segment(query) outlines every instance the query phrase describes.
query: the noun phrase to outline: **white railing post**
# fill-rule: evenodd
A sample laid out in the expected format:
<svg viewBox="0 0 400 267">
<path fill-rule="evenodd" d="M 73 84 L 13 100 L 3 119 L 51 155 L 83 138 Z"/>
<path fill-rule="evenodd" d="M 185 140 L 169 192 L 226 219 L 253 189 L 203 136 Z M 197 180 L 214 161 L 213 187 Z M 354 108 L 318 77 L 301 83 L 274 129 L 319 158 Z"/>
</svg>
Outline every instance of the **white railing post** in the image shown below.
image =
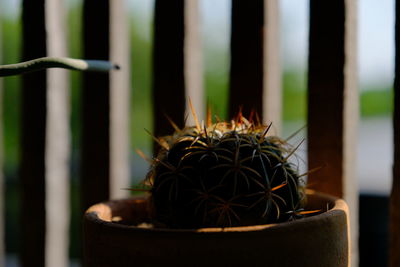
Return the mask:
<svg viewBox="0 0 400 267">
<path fill-rule="evenodd" d="M 199 0 L 185 0 L 184 7 L 184 67 L 185 89 L 186 97 L 191 100 L 198 117 L 199 121 L 203 120 L 205 114 L 204 99 L 203 76 L 202 48 L 200 28 Z M 196 125 L 191 115 L 189 115 L 186 123 L 189 125 Z M 190 108 L 187 102 L 186 107 L 186 114 L 192 114 L 191 113 Z"/>
<path fill-rule="evenodd" d="M 357 29 L 358 25 L 357 20 L 358 0 L 345 0 L 345 42 L 344 91 L 344 120 L 343 124 L 344 130 L 343 136 L 344 140 L 343 145 L 343 168 L 344 192 L 343 197 L 347 202 L 351 211 L 349 221 L 350 221 L 351 255 L 351 262 L 352 266 L 358 266 L 359 262 L 359 247 L 358 243 L 359 237 L 359 190 L 357 174 L 357 168 L 354 163 L 357 161 L 356 156 L 357 146 L 357 133 L 359 117 L 359 99 L 357 67 Z"/>
<path fill-rule="evenodd" d="M 70 113 L 69 102 L 69 76 L 66 70 L 52 69 L 47 71 L 47 110 L 46 133 L 45 158 L 46 196 L 46 228 L 45 251 L 45 262 L 47 267 L 57 266 L 60 267 L 67 267 L 69 260 L 69 227 L 70 211 L 69 198 L 70 186 L 69 182 L 70 138 L 69 117 Z M 63 0 L 47 0 L 45 9 L 46 15 L 47 47 L 47 52 L 48 56 L 57 56 L 62 57 L 67 56 L 66 18 L 65 9 L 66 8 Z"/>
<path fill-rule="evenodd" d="M 282 90 L 281 81 L 282 77 L 280 55 L 280 29 L 279 25 L 280 15 L 279 0 L 264 0 L 264 53 L 264 62 L 263 95 L 263 117 L 266 123 L 273 122 L 273 128 L 278 135 L 280 134 L 282 117 L 281 113 L 282 107 Z"/>
<path fill-rule="evenodd" d="M 110 169 L 110 198 L 121 198 L 129 195 L 129 191 L 123 190 L 130 187 L 130 126 L 130 93 L 131 83 L 130 46 L 129 23 L 127 9 L 127 5 L 125 0 L 114 0 L 110 2 L 110 59 L 121 67 L 120 71 L 115 71 L 110 74 Z"/>
</svg>

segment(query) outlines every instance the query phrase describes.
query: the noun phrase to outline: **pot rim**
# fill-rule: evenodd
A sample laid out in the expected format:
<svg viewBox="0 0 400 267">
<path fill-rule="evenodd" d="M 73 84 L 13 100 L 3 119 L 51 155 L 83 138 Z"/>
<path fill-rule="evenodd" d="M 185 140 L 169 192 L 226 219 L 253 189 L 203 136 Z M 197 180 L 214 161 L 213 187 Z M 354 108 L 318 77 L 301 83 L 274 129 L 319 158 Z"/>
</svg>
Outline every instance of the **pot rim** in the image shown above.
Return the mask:
<svg viewBox="0 0 400 267">
<path fill-rule="evenodd" d="M 295 225 L 308 224 L 322 220 L 326 220 L 330 217 L 342 216 L 344 214 L 348 215 L 348 206 L 344 200 L 327 194 L 308 189 L 307 189 L 306 193 L 325 201 L 330 204 L 331 208 L 328 210 L 316 215 L 295 220 L 280 223 L 244 226 L 230 227 L 221 228 L 221 227 L 190 229 L 153 228 L 146 228 L 128 225 L 120 224 L 113 222 L 111 218 L 112 216 L 112 203 L 130 200 L 146 201 L 146 198 L 142 196 L 118 200 L 106 201 L 92 206 L 84 213 L 84 220 L 95 224 L 99 224 L 105 227 L 107 227 L 131 232 L 156 233 L 210 233 L 245 232 L 253 232 L 289 228 Z"/>
</svg>

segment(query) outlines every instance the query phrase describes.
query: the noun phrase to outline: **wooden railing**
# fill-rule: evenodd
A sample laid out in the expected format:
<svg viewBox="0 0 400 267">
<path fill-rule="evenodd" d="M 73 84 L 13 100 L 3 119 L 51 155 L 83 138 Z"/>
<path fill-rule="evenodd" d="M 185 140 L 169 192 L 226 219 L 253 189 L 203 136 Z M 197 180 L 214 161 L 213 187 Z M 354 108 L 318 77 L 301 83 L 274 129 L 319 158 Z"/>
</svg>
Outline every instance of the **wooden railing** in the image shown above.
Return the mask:
<svg viewBox="0 0 400 267">
<path fill-rule="evenodd" d="M 317 173 L 310 173 L 308 182 L 314 189 L 344 198 L 349 205 L 350 213 L 351 253 L 353 266 L 357 266 L 358 258 L 358 189 L 355 164 L 356 160 L 356 149 L 358 114 L 358 90 L 356 73 L 357 73 L 356 27 L 357 1 L 349 0 L 324 2 L 316 0 L 310 0 L 309 58 L 308 65 L 308 167 L 312 169 L 320 166 L 325 166 Z"/>
<path fill-rule="evenodd" d="M 358 218 L 358 193 L 355 170 L 356 133 L 358 116 L 357 57 L 357 0 L 322 1 L 310 0 L 310 21 L 308 90 L 308 156 L 309 168 L 324 165 L 324 169 L 308 178 L 314 188 L 344 198 L 349 205 L 351 214 L 352 266 L 357 266 Z M 21 213 L 23 222 L 21 231 L 22 247 L 20 256 L 23 266 L 68 266 L 69 186 L 70 131 L 69 126 L 69 95 L 68 72 L 59 70 L 24 75 L 22 86 L 22 120 L 20 176 L 21 186 Z M 81 170 L 80 175 L 82 194 L 81 211 L 95 203 L 111 198 L 124 197 L 128 192 L 119 189 L 129 187 L 129 126 L 130 72 L 135 70 L 135 66 L 130 64 L 130 49 L 125 0 L 85 0 L 83 8 L 84 59 L 109 59 L 121 65 L 121 71 L 109 74 L 84 74 L 81 98 L 82 114 Z M 232 0 L 231 55 L 229 109 L 230 116 L 242 105 L 245 114 L 254 107 L 264 120 L 273 121 L 278 133 L 281 121 L 281 74 L 279 54 L 279 0 Z M 198 0 L 155 0 L 153 75 L 154 135 L 168 134 L 170 127 L 163 114 L 167 114 L 182 127 L 187 106 L 186 99 L 191 98 L 197 111 L 203 115 L 204 109 Z M 66 25 L 62 0 L 24 0 L 22 4 L 23 34 L 23 60 L 47 55 L 66 56 Z M 393 188 L 391 206 L 391 266 L 400 266 L 400 257 L 397 252 L 400 248 L 400 149 L 400 99 L 399 94 L 400 60 L 396 56 L 395 109 L 395 158 Z M 4 258 L 4 247 L 0 244 L 0 259 Z M 396 37 L 399 31 L 399 15 L 396 21 Z M 396 49 L 400 52 L 400 40 L 396 38 Z"/>
</svg>

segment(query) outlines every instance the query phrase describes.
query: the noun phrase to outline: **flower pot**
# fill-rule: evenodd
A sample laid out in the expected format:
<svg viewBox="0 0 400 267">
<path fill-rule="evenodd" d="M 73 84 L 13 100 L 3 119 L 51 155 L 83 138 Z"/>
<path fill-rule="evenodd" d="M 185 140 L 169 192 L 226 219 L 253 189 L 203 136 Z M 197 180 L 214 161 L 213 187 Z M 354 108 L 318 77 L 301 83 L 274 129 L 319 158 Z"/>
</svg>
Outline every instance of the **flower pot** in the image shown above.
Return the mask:
<svg viewBox="0 0 400 267">
<path fill-rule="evenodd" d="M 329 210 L 320 214 L 298 220 L 277 224 L 222 228 L 206 228 L 189 230 L 185 229 L 141 228 L 112 222 L 120 218 L 124 222 L 129 221 L 136 224 L 149 216 L 147 199 L 142 197 L 106 202 L 92 206 L 86 213 L 84 217 L 84 261 L 86 267 L 115 266 L 280 266 L 303 266 L 340 267 L 349 265 L 349 249 L 348 208 L 344 201 L 324 194 L 316 193 L 309 193 L 307 209 L 316 209 Z"/>
</svg>

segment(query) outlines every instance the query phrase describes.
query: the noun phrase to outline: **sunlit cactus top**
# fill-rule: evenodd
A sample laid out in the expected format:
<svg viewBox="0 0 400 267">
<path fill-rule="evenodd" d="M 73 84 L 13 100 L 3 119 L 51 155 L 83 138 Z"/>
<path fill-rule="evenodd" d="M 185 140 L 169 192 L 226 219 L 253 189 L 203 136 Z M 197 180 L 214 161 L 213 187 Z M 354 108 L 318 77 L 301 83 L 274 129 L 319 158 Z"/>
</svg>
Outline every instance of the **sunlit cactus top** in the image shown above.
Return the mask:
<svg viewBox="0 0 400 267">
<path fill-rule="evenodd" d="M 257 120 L 247 119 L 240 115 L 236 119 L 229 122 L 206 123 L 201 126 L 197 121 L 196 126 L 180 129 L 173 124 L 176 131 L 170 136 L 156 139 L 161 148 L 150 169 L 147 180 L 151 187 L 151 202 L 157 222 L 172 228 L 228 227 L 272 223 L 290 220 L 300 215 L 299 211 L 303 208 L 303 189 L 297 169 L 289 160 L 297 148 L 292 148 L 285 140 L 269 134 L 270 126 L 263 125 Z"/>
</svg>

